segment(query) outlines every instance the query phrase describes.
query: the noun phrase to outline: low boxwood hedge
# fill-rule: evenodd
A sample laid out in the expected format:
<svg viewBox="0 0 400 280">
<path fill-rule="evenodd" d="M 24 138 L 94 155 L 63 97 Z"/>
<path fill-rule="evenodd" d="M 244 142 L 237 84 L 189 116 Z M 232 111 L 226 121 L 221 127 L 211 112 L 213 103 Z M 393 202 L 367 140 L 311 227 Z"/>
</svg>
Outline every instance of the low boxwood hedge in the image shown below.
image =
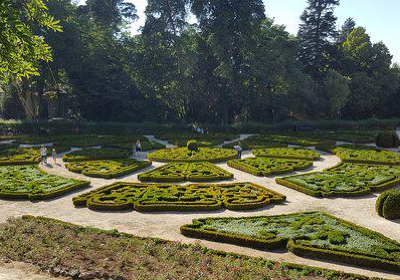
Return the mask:
<svg viewBox="0 0 400 280">
<path fill-rule="evenodd" d="M 287 199 L 283 195 L 252 183 L 209 184 L 196 184 L 182 185 L 160 184 L 146 184 L 119 182 L 108 186 L 102 187 L 74 198 L 73 202 L 75 206 L 85 206 L 93 210 L 118 210 L 133 209 L 137 211 L 210 211 L 222 209 L 223 207 L 233 210 L 246 210 L 264 207 L 272 202 L 275 203 L 280 203 Z"/>
<path fill-rule="evenodd" d="M 400 243 L 390 239 L 381 234 L 343 220 L 322 212 L 306 212 L 286 215 L 252 217 L 232 218 L 213 218 L 195 219 L 192 224 L 181 226 L 181 233 L 186 236 L 207 239 L 219 242 L 224 242 L 266 250 L 281 249 L 286 247 L 289 251 L 301 256 L 343 262 L 353 265 L 358 265 L 366 267 L 399 271 L 400 267 Z"/>
<path fill-rule="evenodd" d="M 315 197 L 348 197 L 365 195 L 375 191 L 384 190 L 395 186 L 400 183 L 400 166 L 377 165 L 371 164 L 342 163 L 337 166 L 328 169 L 321 172 L 316 172 L 282 178 L 277 178 L 276 182 L 282 185 Z"/>
<path fill-rule="evenodd" d="M 0 165 L 16 165 L 37 164 L 40 160 L 40 152 L 38 148 L 13 148 L 9 149 L 0 151 Z"/>
<path fill-rule="evenodd" d="M 391 189 L 393 190 L 387 190 L 382 193 L 378 198 L 376 202 L 376 210 L 378 214 L 386 219 L 392 220 L 395 219 L 400 219 L 400 191 L 396 189 Z"/>
<path fill-rule="evenodd" d="M 286 159 L 270 158 L 260 157 L 258 158 L 253 158 L 239 159 L 231 160 L 227 162 L 228 166 L 251 174 L 257 176 L 269 176 L 287 173 L 293 172 L 294 171 L 306 169 L 312 166 L 312 161 L 304 160 L 296 160 Z"/>
<path fill-rule="evenodd" d="M 232 142 L 232 143 L 225 144 L 221 147 L 226 148 L 232 148 L 235 146 L 239 145 L 241 146 L 243 150 L 261 149 L 268 148 L 281 147 L 285 147 L 289 146 L 287 144 L 277 143 L 272 143 L 264 140 L 250 139 L 249 138 L 241 141 Z"/>
<path fill-rule="evenodd" d="M 126 158 L 132 154 L 132 152 L 127 150 L 119 149 L 113 149 L 109 148 L 111 149 L 88 149 L 75 151 L 68 154 L 63 155 L 63 160 L 68 162 L 85 161 L 95 160 L 118 159 L 122 159 Z"/>
<path fill-rule="evenodd" d="M 370 147 L 360 146 L 344 145 L 342 146 L 338 146 L 331 149 L 332 152 L 336 155 L 344 162 L 364 163 L 381 164 L 396 165 L 400 165 L 400 155 L 394 152 L 385 150 L 377 149 Z"/>
<path fill-rule="evenodd" d="M 188 141 L 193 140 L 197 140 L 199 147 L 212 147 L 221 144 L 225 141 L 233 140 L 239 137 L 239 135 L 230 133 L 214 133 L 204 134 L 189 132 L 184 133 L 171 133 L 156 135 L 156 138 L 166 140 L 171 144 L 175 145 L 179 147 L 186 147 Z"/>
<path fill-rule="evenodd" d="M 21 165 L 17 166 L 0 166 L 0 198 L 7 199 L 20 199 L 39 200 L 50 199 L 71 191 L 84 188 L 89 186 L 89 182 L 80 181 L 47 174 L 41 170 L 37 166 L 29 165 Z"/>
<path fill-rule="evenodd" d="M 141 181 L 150 182 L 177 182 L 182 181 L 201 182 L 223 180 L 227 180 L 233 178 L 233 174 L 230 173 L 219 167 L 218 167 L 211 163 L 205 162 L 197 162 L 193 163 L 171 163 L 138 175 L 138 179 Z"/>
<path fill-rule="evenodd" d="M 92 177 L 109 179 L 112 178 L 117 178 L 129 174 L 147 167 L 152 165 L 152 161 L 138 161 L 134 159 L 116 159 L 114 160 L 110 160 L 78 161 L 66 164 L 65 166 L 69 171 L 82 174 L 86 176 Z"/>
<path fill-rule="evenodd" d="M 200 147 L 198 152 L 194 152 L 190 151 L 186 148 L 162 149 L 146 154 L 149 160 L 160 162 L 172 162 L 170 161 L 179 162 L 221 162 L 236 158 L 238 153 L 232 149 L 214 148 L 210 148 Z"/>
<path fill-rule="evenodd" d="M 317 152 L 312 150 L 307 149 L 291 148 L 285 147 L 287 148 L 277 148 L 257 149 L 253 149 L 252 152 L 256 157 L 260 157 L 281 158 L 297 159 L 304 160 L 311 160 L 311 161 L 320 159 L 320 153 Z"/>
</svg>

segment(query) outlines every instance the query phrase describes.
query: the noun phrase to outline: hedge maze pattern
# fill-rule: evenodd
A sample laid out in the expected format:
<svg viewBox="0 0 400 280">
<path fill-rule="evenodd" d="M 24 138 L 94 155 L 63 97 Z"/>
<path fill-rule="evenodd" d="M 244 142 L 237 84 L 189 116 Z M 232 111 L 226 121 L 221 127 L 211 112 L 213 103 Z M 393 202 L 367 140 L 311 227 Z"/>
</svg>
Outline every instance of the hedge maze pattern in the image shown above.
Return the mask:
<svg viewBox="0 0 400 280">
<path fill-rule="evenodd" d="M 400 267 L 400 244 L 378 233 L 337 218 L 328 214 L 320 212 L 308 212 L 287 215 L 256 217 L 234 218 L 209 218 L 194 220 L 192 224 L 182 226 L 181 231 L 183 235 L 252 247 L 264 250 L 269 250 L 286 248 L 295 254 L 302 256 L 323 259 L 330 261 L 339 261 L 362 266 L 399 271 Z"/>
<path fill-rule="evenodd" d="M 171 161 L 180 162 L 198 162 L 202 161 L 213 162 L 220 162 L 225 161 L 236 158 L 237 154 L 235 150 L 231 149 L 213 148 L 201 147 L 198 152 L 192 152 L 185 148 L 165 149 L 161 149 L 147 154 L 147 158 L 150 160 L 160 162 L 173 162 Z"/>
<path fill-rule="evenodd" d="M 153 163 L 150 161 L 138 161 L 134 159 L 116 159 L 114 160 L 109 160 L 87 161 L 80 161 L 69 163 L 65 165 L 69 171 L 82 174 L 86 176 L 99 178 L 103 178 L 107 179 L 120 177 L 134 172 L 140 170 L 149 166 Z"/>
<path fill-rule="evenodd" d="M 48 199 L 59 196 L 70 191 L 83 188 L 88 186 L 90 182 L 79 181 L 71 179 L 68 179 L 53 175 L 46 174 L 36 166 L 30 165 L 21 165 L 17 166 L 0 166 L 0 198 L 9 199 L 22 199 L 37 200 Z"/>
<path fill-rule="evenodd" d="M 277 178 L 276 182 L 282 185 L 316 197 L 330 197 L 335 196 L 342 197 L 366 195 L 374 191 L 379 191 L 393 187 L 400 183 L 400 166 L 377 165 L 371 164 L 343 163 L 335 167 L 323 171 L 281 178 Z"/>
<path fill-rule="evenodd" d="M 138 179 L 141 181 L 152 182 L 177 182 L 182 181 L 201 182 L 221 180 L 225 180 L 233 178 L 233 174 L 230 173 L 219 167 L 218 167 L 211 163 L 205 162 L 197 162 L 193 163 L 169 163 L 166 165 L 149 171 L 138 175 Z"/>
<path fill-rule="evenodd" d="M 317 152 L 312 150 L 307 149 L 287 148 L 269 148 L 265 149 L 253 149 L 252 152 L 256 157 L 260 157 L 281 158 L 295 159 L 306 160 L 311 160 L 311 161 L 320 159 L 320 153 Z"/>
<path fill-rule="evenodd" d="M 0 165 L 18 165 L 33 164 L 37 164 L 40 160 L 40 154 L 39 149 L 29 148 L 10 148 L 12 149 L 2 150 L 0 152 Z"/>
<path fill-rule="evenodd" d="M 332 152 L 338 156 L 343 162 L 366 163 L 379 164 L 400 165 L 400 155 L 394 152 L 390 151 L 371 148 L 366 147 L 352 146 L 345 145 L 343 146 L 339 146 L 332 149 Z"/>
<path fill-rule="evenodd" d="M 258 176 L 268 176 L 281 174 L 288 173 L 298 170 L 306 169 L 312 166 L 312 161 L 304 160 L 295 160 L 285 159 L 271 158 L 260 157 L 256 158 L 251 158 L 231 160 L 227 163 L 230 167 L 252 174 Z"/>
<path fill-rule="evenodd" d="M 121 159 L 126 158 L 132 154 L 132 152 L 127 150 L 117 149 L 87 149 L 85 150 L 81 150 L 75 151 L 65 155 L 63 155 L 63 160 L 66 161 L 70 162 L 81 161 L 98 160 L 113 159 Z"/>
<path fill-rule="evenodd" d="M 282 203 L 286 198 L 282 195 L 252 183 L 210 184 L 170 185 L 172 184 L 144 184 L 119 182 L 108 186 L 103 187 L 76 197 L 73 200 L 75 206 L 86 206 L 90 209 L 95 210 L 118 210 L 133 209 L 137 211 L 210 211 L 226 208 L 233 210 L 244 210 L 260 208 L 272 203 Z"/>
</svg>

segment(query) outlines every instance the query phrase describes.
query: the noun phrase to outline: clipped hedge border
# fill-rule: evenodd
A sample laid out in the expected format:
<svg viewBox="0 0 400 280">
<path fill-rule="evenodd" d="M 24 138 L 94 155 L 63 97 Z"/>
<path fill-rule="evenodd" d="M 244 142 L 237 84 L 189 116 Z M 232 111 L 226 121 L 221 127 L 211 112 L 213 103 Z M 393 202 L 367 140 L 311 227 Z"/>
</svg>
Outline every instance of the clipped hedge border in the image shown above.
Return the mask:
<svg viewBox="0 0 400 280">
<path fill-rule="evenodd" d="M 334 191 L 330 192 L 322 191 L 315 191 L 286 180 L 289 178 L 304 176 L 304 174 L 300 175 L 296 175 L 282 178 L 275 178 L 275 182 L 283 186 L 287 187 L 314 197 L 320 198 L 339 197 L 344 197 L 342 198 L 351 197 L 356 197 L 370 194 L 375 191 L 383 191 L 394 187 L 400 184 L 400 177 L 383 183 L 378 185 L 372 186 L 368 186 L 368 189 L 361 190 L 357 191 L 347 192 Z M 324 170 L 325 171 L 329 171 L 336 168 L 340 167 L 343 163 L 336 164 L 337 165 Z M 312 173 L 307 173 L 307 175 L 317 174 L 323 172 L 310 172 Z"/>
<path fill-rule="evenodd" d="M 80 168 L 75 168 L 74 164 L 72 163 L 67 163 L 65 166 L 69 171 L 80 174 L 90 177 L 108 179 L 116 178 L 133 173 L 139 170 L 143 169 L 152 165 L 151 161 L 139 161 L 137 162 L 141 164 L 129 166 L 124 167 L 116 171 L 111 171 L 107 173 L 90 172 Z M 88 161 L 89 164 L 94 161 Z"/>
<path fill-rule="evenodd" d="M 182 148 L 175 148 L 171 149 L 161 149 L 154 152 L 150 153 L 147 154 L 147 159 L 151 160 L 152 161 L 165 163 L 174 162 L 208 162 L 215 163 L 222 162 L 234 159 L 238 156 L 235 150 L 229 149 L 225 149 L 223 150 L 228 150 L 232 151 L 230 156 L 217 156 L 208 158 L 200 159 L 194 159 L 188 158 L 190 159 L 180 158 L 174 158 L 170 159 L 158 157 L 155 153 L 156 153 L 163 150 L 169 150 L 184 149 Z M 224 148 L 208 148 L 200 147 L 199 150 L 206 149 L 211 149 L 210 153 L 211 151 L 212 153 L 212 149 L 221 149 L 221 150 Z"/>
<path fill-rule="evenodd" d="M 182 173 L 181 172 L 181 176 L 157 177 L 157 173 L 161 172 L 165 169 L 170 167 L 170 165 L 179 164 L 179 163 L 170 163 L 168 164 L 138 175 L 138 179 L 143 182 L 180 182 L 184 181 L 195 182 L 203 182 L 225 180 L 233 179 L 234 175 L 233 174 L 219 167 L 208 162 L 201 162 L 199 163 L 181 163 L 187 165 L 188 174 Z M 205 177 L 197 176 L 192 176 L 189 169 L 191 164 L 201 164 L 206 166 L 210 171 L 216 173 L 211 176 L 203 176 Z M 223 172 L 223 175 L 219 174 Z"/>
<path fill-rule="evenodd" d="M 266 154 L 262 154 L 263 151 L 271 150 L 273 152 L 276 148 L 269 148 L 265 149 L 252 149 L 251 153 L 257 157 L 279 158 L 284 159 L 305 160 L 311 160 L 309 161 L 319 160 L 322 156 L 317 152 L 310 150 L 306 150 L 312 152 L 310 156 L 302 156 L 286 154 L 276 154 L 270 153 Z M 287 151 L 294 150 L 305 150 L 307 149 L 295 148 L 283 148 L 289 150 Z M 280 148 L 278 148 L 278 149 L 282 149 Z"/>
<path fill-rule="evenodd" d="M 285 170 L 279 171 L 270 171 L 272 172 L 263 171 L 257 168 L 247 165 L 240 163 L 239 160 L 231 160 L 227 162 L 227 165 L 231 167 L 250 174 L 261 177 L 265 176 L 266 177 L 270 176 L 279 175 L 292 172 L 306 169 L 312 166 L 313 165 L 312 161 L 303 161 L 302 160 L 303 164 L 293 168 L 289 168 Z"/>
<path fill-rule="evenodd" d="M 96 160 L 105 160 L 120 159 L 124 159 L 130 156 L 131 152 L 127 150 L 119 149 L 87 149 L 85 150 L 80 150 L 69 153 L 62 156 L 62 159 L 67 162 L 87 161 Z M 117 154 L 112 154 L 108 155 L 104 154 L 103 155 L 94 153 L 95 154 L 91 155 L 89 154 L 93 151 L 98 152 L 102 150 L 113 151 L 117 152 Z M 85 156 L 85 151 L 89 151 L 87 156 L 86 154 Z"/>
<path fill-rule="evenodd" d="M 264 250 L 273 250 L 280 249 L 286 245 L 286 248 L 293 253 L 300 256 L 319 259 L 323 259 L 341 262 L 353 265 L 363 266 L 371 268 L 382 269 L 398 272 L 400 268 L 400 263 L 360 254 L 356 256 L 349 252 L 336 251 L 304 246 L 297 244 L 291 239 L 285 240 L 278 237 L 271 240 L 265 240 L 228 233 L 220 232 L 209 230 L 199 229 L 200 220 L 194 219 L 191 224 L 181 226 L 180 231 L 184 236 L 204 239 L 216 242 L 222 242 Z M 373 231 L 336 217 L 327 213 L 321 212 L 325 215 L 336 220 L 343 225 L 355 229 L 368 236 L 371 236 L 384 242 L 394 243 L 400 245 L 396 241 L 385 236 L 377 232 Z M 308 214 L 319 213 L 314 211 L 312 212 L 301 212 L 295 214 Z M 252 219 L 258 217 L 241 217 L 241 219 Z M 275 215 L 270 217 L 274 217 L 287 216 L 289 215 Z M 208 219 L 222 219 L 217 217 L 205 218 Z"/>
<path fill-rule="evenodd" d="M 116 211 L 132 209 L 142 212 L 167 211 L 213 211 L 222 209 L 224 207 L 230 210 L 248 210 L 261 208 L 272 203 L 279 204 L 286 200 L 285 196 L 271 190 L 262 187 L 253 183 L 210 184 L 192 184 L 183 186 L 179 185 L 157 184 L 147 184 L 118 182 L 113 184 L 96 189 L 89 192 L 73 198 L 73 204 L 77 207 L 87 207 L 92 210 L 101 210 Z M 198 190 L 206 188 L 213 199 L 202 200 L 202 198 L 175 204 L 173 203 L 167 203 L 169 197 L 164 197 L 165 201 L 160 201 L 156 198 L 153 200 L 148 200 L 145 192 L 148 187 L 156 187 L 167 188 L 172 187 L 184 188 L 199 187 Z M 133 188 L 136 193 L 136 201 L 130 196 L 132 202 L 122 196 L 115 199 L 113 203 L 101 202 L 102 194 L 107 196 L 107 193 L 112 193 L 117 190 L 127 186 Z M 249 202 L 247 201 L 237 201 L 238 199 L 250 196 L 244 192 L 242 196 L 228 193 L 225 191 L 236 188 L 239 185 L 249 185 L 253 191 L 260 192 L 256 201 Z M 236 197 L 236 202 L 230 200 L 235 200 Z M 251 196 L 255 196 L 253 193 Z"/>
</svg>

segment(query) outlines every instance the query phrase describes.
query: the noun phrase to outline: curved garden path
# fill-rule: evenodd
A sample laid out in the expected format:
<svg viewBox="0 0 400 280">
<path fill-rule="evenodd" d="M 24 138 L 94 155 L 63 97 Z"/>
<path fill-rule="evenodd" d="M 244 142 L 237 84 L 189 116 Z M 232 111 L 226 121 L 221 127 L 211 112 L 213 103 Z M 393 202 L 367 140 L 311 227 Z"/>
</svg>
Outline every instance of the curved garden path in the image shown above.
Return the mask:
<svg viewBox="0 0 400 280">
<path fill-rule="evenodd" d="M 92 211 L 86 208 L 75 208 L 71 200 L 75 196 L 88 190 L 82 190 L 54 200 L 38 202 L 0 200 L 0 207 L 1 211 L 0 222 L 4 222 L 9 217 L 18 216 L 26 214 L 49 217 L 81 225 L 90 226 L 106 229 L 117 229 L 122 232 L 126 232 L 145 237 L 149 236 L 188 243 L 198 242 L 210 248 L 227 251 L 284 262 L 290 262 L 360 274 L 372 277 L 380 277 L 392 279 L 400 279 L 400 275 L 376 270 L 371 270 L 334 263 L 299 257 L 289 252 L 270 252 L 232 245 L 184 237 L 180 232 L 180 226 L 191 222 L 192 219 L 203 217 L 224 216 L 240 216 L 286 214 L 295 212 L 319 210 L 327 212 L 338 217 L 379 232 L 400 242 L 400 221 L 389 221 L 382 218 L 377 215 L 374 208 L 377 194 L 370 195 L 357 198 L 341 198 L 323 199 L 315 198 L 285 187 L 276 184 L 274 178 L 257 177 L 228 167 L 226 163 L 216 164 L 236 175 L 232 181 L 254 182 L 278 192 L 287 196 L 286 204 L 272 206 L 258 210 L 239 212 L 225 210 L 214 212 L 204 212 L 176 213 L 170 212 L 148 213 L 140 213 L 135 211 L 109 212 Z M 66 170 L 62 161 L 55 166 L 49 158 L 50 165 L 45 166 L 41 164 L 40 167 L 48 173 L 70 178 L 89 180 L 93 189 L 117 181 L 138 182 L 137 177 L 138 173 L 115 180 L 96 179 L 73 173 Z M 295 173 L 300 174 L 312 171 L 320 171 L 326 168 L 331 167 L 339 163 L 339 159 L 333 155 L 322 153 L 322 160 L 314 162 L 313 168 Z M 163 165 L 162 163 L 153 163 L 147 170 Z M 252 156 L 249 151 L 243 153 L 243 158 Z M 23 278 L 31 280 L 43 278 Z M 0 280 L 2 275 L 2 269 L 0 269 Z"/>
</svg>

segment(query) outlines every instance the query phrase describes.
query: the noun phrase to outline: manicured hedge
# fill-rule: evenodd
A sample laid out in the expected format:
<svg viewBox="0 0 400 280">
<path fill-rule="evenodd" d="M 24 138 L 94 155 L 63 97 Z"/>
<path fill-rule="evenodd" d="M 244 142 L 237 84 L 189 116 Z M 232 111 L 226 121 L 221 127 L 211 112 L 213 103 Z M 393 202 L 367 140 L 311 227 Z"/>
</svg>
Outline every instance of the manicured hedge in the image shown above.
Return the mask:
<svg viewBox="0 0 400 280">
<path fill-rule="evenodd" d="M 0 165 L 18 165 L 33 164 L 37 164 L 40 160 L 40 152 L 38 148 L 12 148 L 6 150 L 0 151 Z"/>
<path fill-rule="evenodd" d="M 283 202 L 286 198 L 282 195 L 252 183 L 210 184 L 173 185 L 169 184 L 146 184 L 119 182 L 108 186 L 102 187 L 74 198 L 73 202 L 75 206 L 86 206 L 93 210 L 118 210 L 133 209 L 138 211 L 210 211 L 222 209 L 223 207 L 233 210 L 246 210 L 260 208 L 264 207 L 272 202 L 277 203 Z"/>
<path fill-rule="evenodd" d="M 235 150 L 231 149 L 213 148 L 209 148 L 201 147 L 198 152 L 192 152 L 185 148 L 165 149 L 161 149 L 147 154 L 147 157 L 149 160 L 161 162 L 169 162 L 173 161 L 178 162 L 199 162 L 203 161 L 208 162 L 221 162 L 236 158 L 237 154 Z"/>
<path fill-rule="evenodd" d="M 335 154 L 344 162 L 364 163 L 381 164 L 396 165 L 400 165 L 400 155 L 394 152 L 390 151 L 372 148 L 367 147 L 363 146 L 358 146 L 344 145 L 340 146 L 330 149 Z"/>
<path fill-rule="evenodd" d="M 88 149 L 75 151 L 65 155 L 63 155 L 63 160 L 66 161 L 70 162 L 81 161 L 100 160 L 111 159 L 122 159 L 126 158 L 132 154 L 132 152 L 127 150 L 119 149 L 113 149 L 109 148 L 111 149 Z"/>
<path fill-rule="evenodd" d="M 287 144 L 277 143 L 272 143 L 264 140 L 260 140 L 247 138 L 247 139 L 240 141 L 233 142 L 228 144 L 225 144 L 221 147 L 226 148 L 232 148 L 237 145 L 240 145 L 244 151 L 245 150 L 259 149 L 268 148 L 281 147 L 285 147 L 289 146 Z"/>
<path fill-rule="evenodd" d="M 396 131 L 386 131 L 378 134 L 376 140 L 376 145 L 377 147 L 388 148 L 398 148 L 400 144 L 400 140 L 398 135 Z"/>
<path fill-rule="evenodd" d="M 358 265 L 373 268 L 400 271 L 400 243 L 390 239 L 381 234 L 340 219 L 322 212 L 305 212 L 287 215 L 232 218 L 213 218 L 195 219 L 192 224 L 181 226 L 181 233 L 186 236 L 207 239 L 219 242 L 224 242 L 266 250 L 281 249 L 286 247 L 289 251 L 301 256 L 343 262 L 353 265 Z"/>
<path fill-rule="evenodd" d="M 375 191 L 384 190 L 395 186 L 400 183 L 400 166 L 376 165 L 370 164 L 343 163 L 335 167 L 320 172 L 316 172 L 282 178 L 277 178 L 276 182 L 284 186 L 288 187 L 315 197 L 330 197 L 334 196 L 341 197 L 348 197 L 365 195 Z"/>
<path fill-rule="evenodd" d="M 147 167 L 152 165 L 152 161 L 138 161 L 134 159 L 116 159 L 114 160 L 109 160 L 87 161 L 78 161 L 66 164 L 65 166 L 69 171 L 82 174 L 86 176 L 100 178 L 107 178 L 105 179 L 113 178 L 117 178 L 129 174 Z"/>
<path fill-rule="evenodd" d="M 256 157 L 260 157 L 281 158 L 295 159 L 306 160 L 316 160 L 320 159 L 320 153 L 317 152 L 312 150 L 307 149 L 289 148 L 268 148 L 266 149 L 253 149 L 252 152 Z"/>
<path fill-rule="evenodd" d="M 378 214 L 379 215 L 387 219 L 391 220 L 396 219 L 400 219 L 400 191 L 396 189 L 391 189 L 393 190 L 387 190 L 382 193 L 378 198 L 376 202 L 376 210 Z"/>
<path fill-rule="evenodd" d="M 281 174 L 288 173 L 298 170 L 306 169 L 312 166 L 313 162 L 306 160 L 298 160 L 284 159 L 272 158 L 260 157 L 258 158 L 253 158 L 239 159 L 231 160 L 227 162 L 228 166 L 251 174 L 257 176 L 269 176 Z"/>
<path fill-rule="evenodd" d="M 179 147 L 186 147 L 188 141 L 193 140 L 197 140 L 199 147 L 212 147 L 221 144 L 225 141 L 233 140 L 239 137 L 239 135 L 231 133 L 214 133 L 204 134 L 189 132 L 184 133 L 172 133 L 162 134 L 156 135 L 156 138 L 166 140 L 171 144 L 176 145 Z"/>
<path fill-rule="evenodd" d="M 201 182 L 221 180 L 225 180 L 233 178 L 233 174 L 230 173 L 219 167 L 218 167 L 211 163 L 205 162 L 197 162 L 193 163 L 171 163 L 138 175 L 138 179 L 141 181 L 150 182 L 177 182 L 182 181 Z"/>
<path fill-rule="evenodd" d="M 49 175 L 41 170 L 36 166 L 30 165 L 21 165 L 17 166 L 0 166 L 0 198 L 7 199 L 18 199 L 41 200 L 53 198 L 71 191 L 87 187 L 90 182 L 79 181 L 71 179 L 68 179 L 53 175 Z"/>
</svg>

